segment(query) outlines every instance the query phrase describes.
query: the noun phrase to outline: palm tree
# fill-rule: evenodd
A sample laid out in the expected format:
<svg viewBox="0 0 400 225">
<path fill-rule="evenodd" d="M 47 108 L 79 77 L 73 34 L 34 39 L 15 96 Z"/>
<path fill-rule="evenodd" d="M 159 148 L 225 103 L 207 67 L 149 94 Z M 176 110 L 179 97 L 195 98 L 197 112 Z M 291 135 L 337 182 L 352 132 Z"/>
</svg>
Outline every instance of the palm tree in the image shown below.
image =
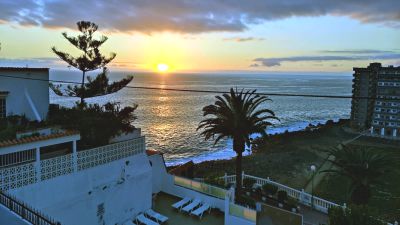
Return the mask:
<svg viewBox="0 0 400 225">
<path fill-rule="evenodd" d="M 382 176 L 386 173 L 397 169 L 397 160 L 388 153 L 368 148 L 354 148 L 344 147 L 340 149 L 333 149 L 329 152 L 334 156 L 334 159 L 328 159 L 335 167 L 332 169 L 322 171 L 322 172 L 335 173 L 350 179 L 350 194 L 351 202 L 358 205 L 362 205 L 367 204 L 371 196 L 371 188 L 376 185 L 380 184 Z"/>
<path fill-rule="evenodd" d="M 256 95 L 256 90 L 248 91 L 244 92 L 243 90 L 239 92 L 231 88 L 229 94 L 224 94 L 221 96 L 216 96 L 216 102 L 212 105 L 205 106 L 203 109 L 203 116 L 207 116 L 212 115 L 212 118 L 207 118 L 201 121 L 197 129 L 197 130 L 202 129 L 201 135 L 205 137 L 205 140 L 214 139 L 214 145 L 224 138 L 229 138 L 233 139 L 233 150 L 237 153 L 236 162 L 236 199 L 239 199 L 242 187 L 242 154 L 245 150 L 245 144 L 249 147 L 251 142 L 250 135 L 257 134 L 266 135 L 266 128 L 273 124 L 268 121 L 269 119 L 280 120 L 275 116 L 274 112 L 268 109 L 259 109 L 259 106 L 270 99 L 265 96 Z"/>
</svg>

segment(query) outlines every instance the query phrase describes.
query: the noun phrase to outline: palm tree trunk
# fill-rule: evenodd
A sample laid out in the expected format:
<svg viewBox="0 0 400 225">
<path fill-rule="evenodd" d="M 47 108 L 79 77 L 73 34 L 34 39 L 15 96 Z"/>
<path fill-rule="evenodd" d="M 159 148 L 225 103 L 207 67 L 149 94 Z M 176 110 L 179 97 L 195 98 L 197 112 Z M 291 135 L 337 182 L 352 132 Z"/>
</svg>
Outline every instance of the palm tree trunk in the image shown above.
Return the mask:
<svg viewBox="0 0 400 225">
<path fill-rule="evenodd" d="M 239 138 L 234 138 L 233 142 L 233 146 L 234 150 L 237 154 L 236 161 L 236 186 L 235 199 L 238 200 L 241 198 L 242 188 L 242 154 L 244 150 L 244 142 L 238 141 Z"/>
<path fill-rule="evenodd" d="M 237 199 L 237 200 L 241 198 L 242 188 L 242 152 L 237 152 L 236 163 L 236 186 L 235 199 Z"/>
</svg>

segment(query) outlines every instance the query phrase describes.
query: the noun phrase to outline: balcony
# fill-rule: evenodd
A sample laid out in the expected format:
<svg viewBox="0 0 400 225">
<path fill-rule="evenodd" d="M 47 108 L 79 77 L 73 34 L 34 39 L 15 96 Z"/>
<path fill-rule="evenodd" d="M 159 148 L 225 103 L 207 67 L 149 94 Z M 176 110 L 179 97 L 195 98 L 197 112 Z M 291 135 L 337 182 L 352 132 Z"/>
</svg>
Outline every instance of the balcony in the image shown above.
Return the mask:
<svg viewBox="0 0 400 225">
<path fill-rule="evenodd" d="M 170 206 L 182 199 L 177 197 L 161 192 L 155 196 L 154 200 L 153 210 L 162 214 L 169 218 L 168 224 L 181 225 L 224 225 L 224 213 L 216 209 L 211 210 L 211 214 L 205 213 L 201 219 L 198 218 L 179 211 Z"/>
</svg>

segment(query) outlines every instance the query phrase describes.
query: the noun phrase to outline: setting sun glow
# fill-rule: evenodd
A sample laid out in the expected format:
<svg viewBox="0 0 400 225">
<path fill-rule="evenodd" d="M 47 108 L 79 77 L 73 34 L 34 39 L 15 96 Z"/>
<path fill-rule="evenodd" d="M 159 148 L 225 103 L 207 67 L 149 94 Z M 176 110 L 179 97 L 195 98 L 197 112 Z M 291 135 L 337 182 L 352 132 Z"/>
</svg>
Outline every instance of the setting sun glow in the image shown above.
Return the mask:
<svg viewBox="0 0 400 225">
<path fill-rule="evenodd" d="M 157 68 L 159 72 L 164 72 L 168 71 L 169 67 L 167 64 L 159 64 L 158 63 Z"/>
</svg>

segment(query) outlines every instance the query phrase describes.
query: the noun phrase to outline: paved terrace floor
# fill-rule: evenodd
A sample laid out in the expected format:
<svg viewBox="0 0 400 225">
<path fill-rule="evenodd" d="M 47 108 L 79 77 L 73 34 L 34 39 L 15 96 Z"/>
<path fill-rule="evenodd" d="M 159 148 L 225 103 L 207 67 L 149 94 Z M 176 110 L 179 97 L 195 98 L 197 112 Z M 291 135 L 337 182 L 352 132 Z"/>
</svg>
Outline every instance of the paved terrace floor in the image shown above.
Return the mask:
<svg viewBox="0 0 400 225">
<path fill-rule="evenodd" d="M 155 198 L 155 202 L 153 202 L 153 209 L 158 212 L 168 217 L 169 219 L 167 223 L 169 225 L 224 225 L 224 213 L 216 209 L 211 210 L 211 214 L 205 213 L 201 219 L 197 217 L 189 215 L 183 212 L 179 212 L 170 206 L 182 199 L 176 197 L 160 192 Z"/>
<path fill-rule="evenodd" d="M 311 208 L 305 206 L 301 206 L 300 212 L 303 216 L 303 224 L 310 225 L 328 224 L 328 218 L 327 214 L 322 213 L 311 209 Z"/>
</svg>

